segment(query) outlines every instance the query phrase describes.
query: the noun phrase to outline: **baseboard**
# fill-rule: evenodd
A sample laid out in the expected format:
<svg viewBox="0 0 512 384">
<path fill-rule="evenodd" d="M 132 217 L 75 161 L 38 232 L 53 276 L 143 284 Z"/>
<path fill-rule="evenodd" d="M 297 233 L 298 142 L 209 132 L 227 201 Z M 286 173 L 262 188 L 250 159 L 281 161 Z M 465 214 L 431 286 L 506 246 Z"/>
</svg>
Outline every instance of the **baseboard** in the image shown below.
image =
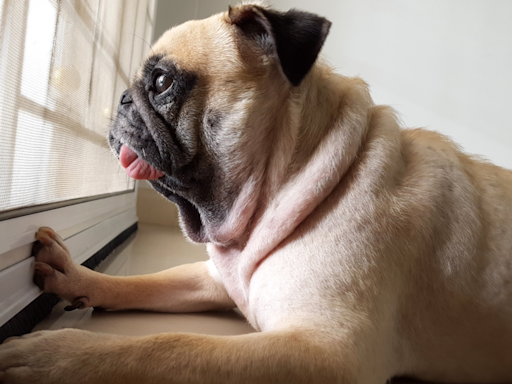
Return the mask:
<svg viewBox="0 0 512 384">
<path fill-rule="evenodd" d="M 34 327 L 52 311 L 53 307 L 61 301 L 55 295 L 43 293 L 35 299 L 17 314 L 0 327 L 0 342 L 1 344 L 7 337 L 18 336 L 31 332 Z M 81 264 L 91 269 L 95 268 L 112 253 L 113 250 L 119 246 L 138 230 L 138 224 L 136 223 L 126 229 L 89 258 Z"/>
</svg>

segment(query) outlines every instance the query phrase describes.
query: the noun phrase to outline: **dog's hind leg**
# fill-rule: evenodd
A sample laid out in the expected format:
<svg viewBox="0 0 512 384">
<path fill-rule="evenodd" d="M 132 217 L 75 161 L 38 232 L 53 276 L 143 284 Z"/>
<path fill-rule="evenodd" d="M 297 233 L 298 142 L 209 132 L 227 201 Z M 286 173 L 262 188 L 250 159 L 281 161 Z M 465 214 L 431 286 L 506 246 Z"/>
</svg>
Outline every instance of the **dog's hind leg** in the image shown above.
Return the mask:
<svg viewBox="0 0 512 384">
<path fill-rule="evenodd" d="M 179 266 L 157 273 L 138 276 L 113 276 L 102 274 L 92 271 L 87 268 L 73 263 L 68 250 L 59 236 L 52 229 L 44 227 L 37 232 L 36 237 L 39 241 L 34 250 L 36 255 L 35 272 L 34 280 L 38 286 L 46 292 L 53 293 L 71 302 L 70 308 L 100 307 L 110 309 L 140 309 L 165 312 L 192 312 L 221 309 L 228 309 L 236 306 L 229 296 L 221 282 L 213 278 L 206 262 L 201 262 Z"/>
</svg>

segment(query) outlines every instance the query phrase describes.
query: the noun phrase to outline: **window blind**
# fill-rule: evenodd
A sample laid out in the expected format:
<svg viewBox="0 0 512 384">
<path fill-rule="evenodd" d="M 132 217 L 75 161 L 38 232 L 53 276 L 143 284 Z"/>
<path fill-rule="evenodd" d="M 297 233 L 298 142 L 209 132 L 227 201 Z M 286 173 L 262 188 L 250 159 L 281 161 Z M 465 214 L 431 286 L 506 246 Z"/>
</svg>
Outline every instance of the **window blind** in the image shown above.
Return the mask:
<svg viewBox="0 0 512 384">
<path fill-rule="evenodd" d="M 134 187 L 134 181 L 127 177 L 109 150 L 106 139 L 110 121 L 114 117 L 118 99 L 123 91 L 129 87 L 130 80 L 149 48 L 153 23 L 154 0 L 0 0 L 0 214 L 15 212 L 21 208 L 131 191 Z"/>
</svg>

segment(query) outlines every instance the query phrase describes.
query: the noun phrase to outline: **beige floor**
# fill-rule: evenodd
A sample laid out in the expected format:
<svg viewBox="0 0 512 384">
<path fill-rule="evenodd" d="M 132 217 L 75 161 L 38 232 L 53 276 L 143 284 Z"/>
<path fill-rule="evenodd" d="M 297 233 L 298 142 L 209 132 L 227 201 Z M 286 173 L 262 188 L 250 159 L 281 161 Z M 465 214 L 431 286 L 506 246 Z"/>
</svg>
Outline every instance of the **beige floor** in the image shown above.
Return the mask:
<svg viewBox="0 0 512 384">
<path fill-rule="evenodd" d="M 99 311 L 90 309 L 67 312 L 63 310 L 66 303 L 62 303 L 55 307 L 51 314 L 38 325 L 35 330 L 48 329 L 52 330 L 70 327 L 98 332 L 131 335 L 143 335 L 167 332 L 188 332 L 221 335 L 231 335 L 255 332 L 241 314 L 236 311 L 189 314 L 173 314 L 136 311 Z M 138 232 L 110 257 L 99 266 L 97 270 L 101 272 L 113 275 L 125 275 L 146 274 L 166 269 L 178 265 L 207 259 L 205 247 L 201 245 L 194 245 L 186 241 L 181 232 L 173 227 L 148 224 L 140 224 Z"/>
</svg>

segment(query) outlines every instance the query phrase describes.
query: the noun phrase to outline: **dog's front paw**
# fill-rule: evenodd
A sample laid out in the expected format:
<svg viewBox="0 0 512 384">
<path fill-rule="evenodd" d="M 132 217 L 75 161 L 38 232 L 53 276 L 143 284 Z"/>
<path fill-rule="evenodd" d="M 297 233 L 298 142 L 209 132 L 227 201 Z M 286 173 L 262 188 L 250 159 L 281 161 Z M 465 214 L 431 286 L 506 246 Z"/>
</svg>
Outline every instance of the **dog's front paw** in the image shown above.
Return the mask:
<svg viewBox="0 0 512 384">
<path fill-rule="evenodd" d="M 37 259 L 34 265 L 34 283 L 45 292 L 52 293 L 73 303 L 66 309 L 84 308 L 88 306 L 89 299 L 81 290 L 85 277 L 73 262 L 70 255 L 69 251 L 61 237 L 52 229 L 47 227 L 41 227 L 37 232 L 35 236 L 38 241 L 34 244 L 33 253 Z"/>
<path fill-rule="evenodd" d="M 127 338 L 120 336 L 94 333 L 73 329 L 65 329 L 57 331 L 42 331 L 8 339 L 0 347 L 0 384 L 58 384 L 101 383 L 108 383 L 109 368 L 114 366 L 117 357 L 115 351 L 117 346 Z"/>
<path fill-rule="evenodd" d="M 68 249 L 64 243 L 63 239 L 52 229 L 48 227 L 42 227 L 36 232 L 35 237 L 38 241 L 34 245 L 33 252 L 36 257 L 36 262 L 49 265 L 51 268 L 63 273 L 65 273 L 74 267 L 74 265 Z"/>
</svg>

